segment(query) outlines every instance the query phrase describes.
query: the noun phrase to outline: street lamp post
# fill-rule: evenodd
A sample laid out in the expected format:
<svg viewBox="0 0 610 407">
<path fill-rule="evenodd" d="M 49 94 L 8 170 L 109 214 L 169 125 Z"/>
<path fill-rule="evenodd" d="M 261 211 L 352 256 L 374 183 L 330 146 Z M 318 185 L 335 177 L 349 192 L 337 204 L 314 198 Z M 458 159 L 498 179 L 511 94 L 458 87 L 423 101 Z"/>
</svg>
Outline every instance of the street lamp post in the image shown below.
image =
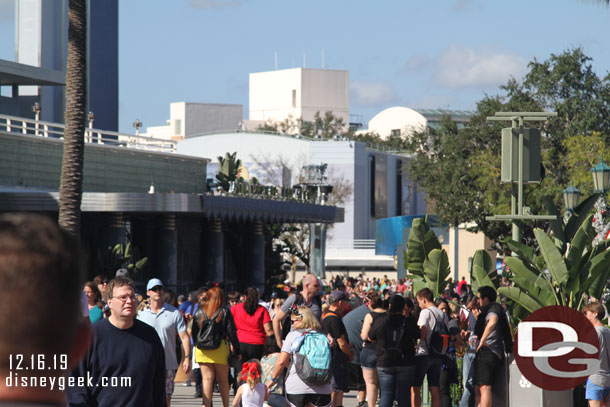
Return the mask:
<svg viewBox="0 0 610 407">
<path fill-rule="evenodd" d="M 332 191 L 333 187 L 325 183 L 326 179 L 325 172 L 327 168 L 327 164 L 322 164 L 318 165 L 308 165 L 303 167 L 302 172 L 302 176 L 303 180 L 300 185 L 299 188 L 307 193 L 307 197 L 314 197 L 314 203 L 320 205 L 325 205 L 329 195 Z M 325 278 L 325 245 L 327 224 L 322 223 L 310 224 L 310 254 L 309 258 L 310 268 L 310 272 L 321 278 Z"/>
<path fill-rule="evenodd" d="M 564 204 L 566 211 L 564 214 L 564 223 L 568 224 L 567 223 L 573 213 L 574 209 L 578 204 L 580 198 L 581 192 L 574 185 L 572 181 L 569 187 L 562 191 L 563 196 Z"/>
<path fill-rule="evenodd" d="M 594 245 L 606 239 L 610 230 L 610 223 L 606 224 L 604 220 L 607 213 L 607 205 L 605 196 L 609 189 L 610 183 L 610 167 L 603 162 L 603 152 L 599 163 L 591 169 L 595 193 L 599 193 L 600 195 L 594 206 L 596 212 L 593 219 L 593 227 L 597 234 L 593 241 Z"/>
<path fill-rule="evenodd" d="M 35 115 L 35 122 L 36 120 L 35 127 L 35 135 L 38 136 L 39 134 L 39 123 L 40 119 L 41 111 L 42 110 L 40 104 L 36 101 L 32 107 L 32 110 Z"/>
</svg>

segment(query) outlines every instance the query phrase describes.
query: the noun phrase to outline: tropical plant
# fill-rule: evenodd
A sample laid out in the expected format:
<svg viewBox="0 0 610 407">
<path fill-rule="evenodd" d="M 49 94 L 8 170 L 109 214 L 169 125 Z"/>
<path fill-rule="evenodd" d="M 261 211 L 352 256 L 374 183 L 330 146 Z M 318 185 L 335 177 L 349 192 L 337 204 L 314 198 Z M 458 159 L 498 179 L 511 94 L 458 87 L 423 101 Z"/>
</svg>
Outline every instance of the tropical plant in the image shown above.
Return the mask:
<svg viewBox="0 0 610 407">
<path fill-rule="evenodd" d="M 470 275 L 471 273 L 472 291 L 476 293 L 478 289 L 483 286 L 489 286 L 497 289 L 499 285 L 498 276 L 494 263 L 490 255 L 484 250 L 477 250 L 473 257 Z"/>
<path fill-rule="evenodd" d="M 84 137 L 86 113 L 86 72 L 87 19 L 86 0 L 70 0 L 68 8 L 68 44 L 66 78 L 65 95 L 65 124 L 62 165 L 59 194 L 59 226 L 73 235 L 78 236 L 80 232 L 84 150 Z"/>
<path fill-rule="evenodd" d="M 130 271 L 132 276 L 136 276 L 146 265 L 148 261 L 148 257 L 144 257 L 140 259 L 137 249 L 133 248 L 131 242 L 125 245 L 121 243 L 102 249 L 97 252 L 96 260 L 92 268 L 92 275 L 96 275 L 100 274 L 108 276 L 113 276 L 116 271 L 121 268 L 125 268 Z"/>
<path fill-rule="evenodd" d="M 506 238 L 504 242 L 518 257 L 506 257 L 505 262 L 512 272 L 514 287 L 498 287 L 498 293 L 507 297 L 517 305 L 513 310 L 514 317 L 520 321 L 530 313 L 544 306 L 559 305 L 580 309 L 586 296 L 600 299 L 606 282 L 610 275 L 610 239 L 593 246 L 592 244 L 595 234 L 592 224 L 592 213 L 580 222 L 581 223 L 562 255 L 563 242 L 559 239 L 554 240 L 541 229 L 535 229 L 534 233 L 539 247 L 540 254 L 536 256 L 535 249 Z"/>
<path fill-rule="evenodd" d="M 226 152 L 225 157 L 218 156 L 217 158 L 219 163 L 219 169 L 218 173 L 216 177 L 220 185 L 224 191 L 228 191 L 230 186 L 230 182 L 235 181 L 239 178 L 241 178 L 239 173 L 242 163 L 240 159 L 237 159 L 237 151 L 232 154 Z"/>
<path fill-rule="evenodd" d="M 407 249 L 405 259 L 405 267 L 411 275 L 406 276 L 412 279 L 414 292 L 418 292 L 421 288 L 428 287 L 436 298 L 441 294 L 448 283 L 448 279 L 450 272 L 448 257 L 437 238 L 435 233 L 430 227 L 426 218 L 417 218 L 413 220 L 407 244 Z"/>
</svg>

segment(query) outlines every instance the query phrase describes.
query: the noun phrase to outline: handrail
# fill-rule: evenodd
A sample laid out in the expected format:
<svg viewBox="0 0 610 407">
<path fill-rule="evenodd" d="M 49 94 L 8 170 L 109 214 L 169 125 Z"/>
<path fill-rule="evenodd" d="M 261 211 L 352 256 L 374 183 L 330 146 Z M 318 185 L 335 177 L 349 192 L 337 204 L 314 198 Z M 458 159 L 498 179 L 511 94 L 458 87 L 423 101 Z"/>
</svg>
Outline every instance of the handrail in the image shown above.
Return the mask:
<svg viewBox="0 0 610 407">
<path fill-rule="evenodd" d="M 144 136 L 133 134 L 128 134 L 104 130 L 87 127 L 84 134 L 85 142 L 95 144 L 104 144 L 108 145 L 153 151 L 170 152 L 175 152 L 177 142 L 173 140 L 158 139 L 148 136 Z M 10 133 L 48 137 L 63 139 L 65 128 L 65 124 L 30 119 L 26 118 L 0 114 L 0 129 Z"/>
</svg>

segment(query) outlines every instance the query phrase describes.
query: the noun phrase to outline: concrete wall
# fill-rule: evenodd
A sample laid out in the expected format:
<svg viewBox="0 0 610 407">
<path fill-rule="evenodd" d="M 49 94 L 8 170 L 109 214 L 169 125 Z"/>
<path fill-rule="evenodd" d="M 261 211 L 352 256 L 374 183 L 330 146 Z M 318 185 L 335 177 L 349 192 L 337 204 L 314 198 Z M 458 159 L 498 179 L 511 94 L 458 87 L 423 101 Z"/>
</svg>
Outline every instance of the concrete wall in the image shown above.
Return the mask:
<svg viewBox="0 0 610 407">
<path fill-rule="evenodd" d="M 185 138 L 195 137 L 201 133 L 205 133 L 237 130 L 243 118 L 243 110 L 242 105 L 212 104 L 197 103 L 186 103 L 184 120 L 185 126 Z"/>
<path fill-rule="evenodd" d="M 153 182 L 156 192 L 201 193 L 205 191 L 206 168 L 206 160 L 172 154 L 145 152 L 132 149 L 104 145 L 86 144 L 85 149 L 83 191 L 88 192 L 147 192 Z M 0 184 L 54 190 L 58 190 L 61 172 L 61 165 L 63 142 L 56 139 L 31 136 L 23 136 L 0 132 L 0 154 L 3 158 L 0 162 Z"/>
<path fill-rule="evenodd" d="M 496 250 L 489 250 L 492 246 L 493 242 L 481 232 L 475 233 L 467 231 L 465 226 L 463 225 L 458 228 L 452 227 L 449 231 L 449 244 L 443 246 L 448 255 L 453 279 L 459 281 L 464 275 L 470 283 L 470 267 L 475 251 L 483 249 L 487 251 L 494 263 L 497 255 Z M 457 232 L 457 241 L 456 238 L 456 230 Z"/>
<path fill-rule="evenodd" d="M 334 115 L 343 119 L 344 123 L 349 124 L 349 71 L 334 70 L 295 68 L 291 69 L 254 73 L 250 73 L 249 108 L 249 120 L 282 121 L 288 117 L 301 118 L 306 121 L 312 121 L 316 112 L 323 113 L 330 110 Z"/>
</svg>

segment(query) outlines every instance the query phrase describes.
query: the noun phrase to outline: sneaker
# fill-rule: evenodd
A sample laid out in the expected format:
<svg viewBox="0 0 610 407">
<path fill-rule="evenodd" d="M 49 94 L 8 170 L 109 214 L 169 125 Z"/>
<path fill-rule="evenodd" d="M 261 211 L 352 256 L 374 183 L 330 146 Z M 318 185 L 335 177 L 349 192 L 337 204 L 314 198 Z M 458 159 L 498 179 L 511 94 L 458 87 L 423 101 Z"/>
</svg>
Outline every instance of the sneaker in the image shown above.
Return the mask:
<svg viewBox="0 0 610 407">
<path fill-rule="evenodd" d="M 191 387 L 189 386 L 191 386 L 191 382 L 190 380 L 186 380 L 183 384 L 183 386 Z"/>
<path fill-rule="evenodd" d="M 196 392 L 194 396 L 194 398 L 200 398 L 202 397 L 202 393 L 200 392 Z"/>
<path fill-rule="evenodd" d="M 358 407 L 368 407 L 368 404 L 366 400 L 365 400 L 363 401 L 362 401 L 358 403 Z"/>
</svg>

